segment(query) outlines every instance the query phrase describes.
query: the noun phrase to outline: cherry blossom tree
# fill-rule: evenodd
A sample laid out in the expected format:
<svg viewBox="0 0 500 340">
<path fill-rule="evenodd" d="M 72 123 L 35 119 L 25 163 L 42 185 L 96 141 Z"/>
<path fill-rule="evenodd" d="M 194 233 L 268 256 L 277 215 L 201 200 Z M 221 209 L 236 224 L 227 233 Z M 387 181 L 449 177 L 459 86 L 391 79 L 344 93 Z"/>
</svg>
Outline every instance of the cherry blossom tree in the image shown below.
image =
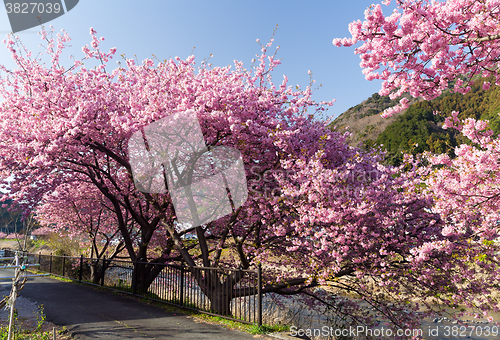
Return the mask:
<svg viewBox="0 0 500 340">
<path fill-rule="evenodd" d="M 75 182 L 77 176 L 86 176 L 87 182 L 92 182 L 110 202 L 116 215 L 116 221 L 130 258 L 134 261 L 148 262 L 148 248 L 155 232 L 159 227 L 160 217 L 153 216 L 150 204 L 145 200 L 144 207 L 136 205 L 141 194 L 134 190 L 128 170 L 119 161 L 126 159 L 126 144 L 130 131 L 120 120 L 127 101 L 127 91 L 112 91 L 108 86 L 118 89 L 129 81 L 123 78 L 122 82 L 112 83 L 113 74 L 106 74 L 104 65 L 88 70 L 79 59 L 67 69 L 59 64 L 59 57 L 69 38 L 66 34 L 59 34 L 57 39 L 47 38 L 47 32 L 42 31 L 42 38 L 47 42 L 46 51 L 51 57 L 51 66 L 47 68 L 40 56 L 31 59 L 31 53 L 19 46 L 11 39 L 7 43 L 20 69 L 13 71 L 1 68 L 5 75 L 2 79 L 2 94 L 6 117 L 20 109 L 32 129 L 23 128 L 20 120 L 4 120 L 4 127 L 13 123 L 12 128 L 17 131 L 10 136 L 10 141 L 25 150 L 16 155 L 2 157 L 5 178 L 12 174 L 16 179 L 6 185 L 26 216 L 38 206 L 51 193 L 63 184 Z M 147 287 L 162 268 L 156 266 L 138 265 L 140 275 L 136 275 L 139 287 Z M 84 48 L 84 59 L 90 63 L 94 58 L 105 63 L 114 54 L 115 48 L 108 53 L 101 53 L 98 49 L 98 41 L 92 29 L 94 49 Z M 125 211 L 132 216 L 140 231 L 140 241 L 134 246 L 134 235 L 130 235 Z M 164 214 L 171 217 L 166 222 L 173 223 L 173 214 L 168 212 L 171 207 L 157 199 Z M 161 256 L 151 259 L 152 263 L 165 262 L 165 258 Z M 9 153 L 9 141 L 2 144 L 3 152 Z M 36 83 L 43 88 L 42 92 L 30 87 Z M 117 162 L 111 157 L 118 151 L 121 157 Z M 136 99 L 129 98 L 130 104 L 134 105 Z M 173 247 L 164 247 L 164 252 L 168 252 Z M 24 152 L 24 161 L 18 158 Z M 54 107 L 55 101 L 60 106 Z"/>
<path fill-rule="evenodd" d="M 28 216 L 23 218 L 23 228 L 22 230 L 24 234 L 23 239 L 23 243 L 19 242 L 18 240 L 19 249 L 23 251 L 27 251 L 28 249 L 28 239 L 31 235 L 32 231 L 37 228 L 39 224 L 34 215 L 32 214 Z"/>
<path fill-rule="evenodd" d="M 455 148 L 453 158 L 445 154 L 435 155 L 428 153 L 423 156 L 428 165 L 418 169 L 426 178 L 425 183 L 426 191 L 436 199 L 432 210 L 441 215 L 446 224 L 441 233 L 449 239 L 442 249 L 456 254 L 462 260 L 460 264 L 462 275 L 453 287 L 453 295 L 449 296 L 450 300 L 458 300 L 457 296 L 463 296 L 462 304 L 470 308 L 483 304 L 489 306 L 490 310 L 496 311 L 500 310 L 500 302 L 495 295 L 498 291 L 498 283 L 500 279 L 499 258 L 500 217 L 498 208 L 500 195 L 499 178 L 500 141 L 488 126 L 488 122 L 469 118 L 463 121 L 458 120 L 458 112 L 452 112 L 451 117 L 447 117 L 443 127 L 456 129 L 472 141 L 473 145 L 463 144 Z M 487 318 L 492 321 L 492 317 Z"/>
<path fill-rule="evenodd" d="M 120 236 L 120 231 L 116 226 L 116 215 L 111 204 L 93 184 L 82 182 L 61 184 L 56 190 L 49 193 L 44 197 L 43 202 L 37 209 L 37 220 L 44 225 L 51 227 L 52 232 L 59 232 L 63 236 L 81 239 L 88 249 L 86 255 L 91 257 L 90 274 L 92 282 L 98 283 L 107 268 L 107 261 L 116 258 L 124 248 L 124 243 Z M 135 240 L 135 233 L 131 219 L 125 210 L 124 214 L 129 233 Z"/>
<path fill-rule="evenodd" d="M 32 55 L 16 37 L 10 37 L 6 44 L 18 66 L 16 70 L 1 68 L 0 95 L 5 99 L 0 105 L 0 168 L 8 188 L 9 195 L 27 215 L 44 204 L 63 206 L 75 198 L 97 195 L 90 206 L 104 202 L 115 222 L 130 258 L 138 263 L 135 267 L 138 289 L 147 289 L 167 261 L 184 262 L 218 313 L 230 314 L 231 298 L 254 294 L 254 290 L 238 288 L 237 283 L 244 279 L 244 272 L 236 270 L 225 276 L 214 272 L 202 276 L 196 266 L 248 269 L 263 265 L 266 278 L 263 293 L 298 294 L 310 297 L 311 301 L 340 306 L 336 301 L 326 300 L 314 294 L 313 288 L 332 281 L 339 291 L 356 293 L 381 311 L 398 327 L 417 324 L 416 314 L 402 313 L 405 295 L 423 299 L 443 292 L 453 283 L 439 268 L 453 267 L 458 258 L 438 247 L 449 239 L 441 231 L 443 224 L 438 214 L 431 212 L 432 199 L 416 189 L 423 183 L 418 174 L 379 164 L 380 156 L 348 145 L 346 134 L 331 130 L 314 114 L 332 103 L 316 103 L 311 98 L 311 88 L 293 89 L 285 77 L 279 86 L 273 82 L 273 71 L 280 62 L 269 50 L 271 43 L 262 46 L 262 52 L 249 71 L 239 61 L 232 67 L 212 67 L 203 62 L 197 67 L 193 56 L 156 62 L 148 59 L 140 63 L 126 58 L 118 68 L 110 71 L 108 63 L 117 49 L 102 53 L 95 30 L 91 29 L 92 47 L 83 47 L 84 57 L 68 68 L 59 63 L 69 37 L 63 33 L 54 38 L 42 30 L 50 63 Z M 191 230 L 179 230 L 170 193 L 144 193 L 135 187 L 128 147 L 130 137 L 148 125 L 170 115 L 188 110 L 196 112 L 207 148 L 225 146 L 238 149 L 242 156 L 249 194 L 244 204 L 222 218 Z M 374 319 L 353 303 L 343 300 L 343 312 L 349 320 L 370 323 Z M 394 307 L 367 285 L 377 284 L 399 303 Z M 163 253 L 153 256 L 148 251 L 156 240 Z M 197 242 L 187 242 L 182 236 L 188 232 L 196 233 Z M 128 217 L 134 221 L 137 238 L 130 231 Z"/>
<path fill-rule="evenodd" d="M 470 81 L 476 76 L 495 76 L 497 86 L 500 82 L 499 62 L 500 58 L 500 2 L 496 0 L 471 0 L 423 1 L 395 0 L 397 7 L 390 15 L 384 15 L 380 4 L 370 6 L 365 12 L 365 21 L 353 21 L 349 26 L 351 38 L 335 38 L 332 43 L 336 46 L 351 46 L 362 41 L 362 46 L 356 48 L 355 53 L 360 55 L 363 72 L 368 80 L 381 79 L 382 85 L 379 95 L 390 95 L 392 100 L 407 92 L 415 98 L 422 97 L 427 101 L 437 97 L 451 86 L 453 91 L 465 93 L 470 90 Z M 403 98 L 398 106 L 384 110 L 383 116 L 387 117 L 406 108 L 409 102 L 408 98 Z M 391 0 L 384 0 L 383 4 L 390 6 Z M 491 85 L 486 81 L 483 88 L 487 88 Z"/>
<path fill-rule="evenodd" d="M 10 239 L 14 239 L 18 240 L 23 237 L 23 235 L 16 233 L 12 233 L 6 236 L 8 237 L 5 238 Z"/>
<path fill-rule="evenodd" d="M 92 243 L 88 250 L 88 254 L 91 258 L 95 257 L 99 259 L 107 253 L 111 249 L 108 249 L 112 241 L 118 241 L 108 257 L 111 258 L 116 256 L 123 248 L 123 242 L 118 239 L 119 231 L 114 224 L 114 213 L 111 208 L 102 195 L 95 187 L 87 183 L 79 183 L 79 185 L 63 184 L 44 198 L 43 204 L 37 207 L 37 218 L 43 225 L 52 226 L 52 232 L 64 231 L 70 238 L 79 237 L 84 237 Z"/>
<path fill-rule="evenodd" d="M 368 80 L 379 79 L 383 80 L 380 94 L 397 98 L 407 91 L 414 97 L 422 97 L 427 100 L 433 99 L 449 88 L 454 91 L 465 93 L 470 90 L 469 83 L 476 76 L 493 77 L 499 84 L 500 76 L 498 71 L 500 28 L 499 21 L 500 1 L 410 1 L 396 0 L 397 9 L 390 15 L 384 16 L 381 5 L 373 5 L 365 11 L 365 22 L 358 21 L 351 23 L 349 28 L 353 38 L 334 39 L 335 46 L 352 46 L 361 40 L 362 46 L 356 49 L 356 53 L 361 55 L 361 66 Z M 476 317 L 500 310 L 497 294 L 499 280 L 498 261 L 498 214 L 497 189 L 498 141 L 487 127 L 487 122 L 469 119 L 460 123 L 457 112 L 453 112 L 443 127 L 456 129 L 472 141 L 472 145 L 461 145 L 455 149 L 455 156 L 425 154 L 426 164 L 407 156 L 407 166 L 417 172 L 422 182 L 414 187 L 422 189 L 424 196 L 435 200 L 430 210 L 441 217 L 441 228 L 434 241 L 412 248 L 412 264 L 439 263 L 436 268 L 426 267 L 428 271 L 421 278 L 427 282 L 444 284 L 443 273 L 454 280 L 443 285 L 448 291 L 439 294 L 440 300 L 453 307 L 466 306 L 482 313 L 475 314 Z M 383 116 L 387 117 L 407 107 L 408 101 L 403 99 L 400 106 L 384 111 Z M 453 261 L 449 254 L 460 261 Z M 486 81 L 484 89 L 491 85 Z M 392 1 L 383 1 L 387 6 Z"/>
<path fill-rule="evenodd" d="M 472 141 L 473 145 L 463 144 L 454 150 L 455 157 L 451 158 L 447 155 L 435 155 L 429 154 L 425 155 L 434 169 L 428 180 L 429 189 L 438 197 L 435 204 L 435 210 L 448 217 L 453 222 L 445 232 L 451 234 L 464 234 L 468 229 L 473 228 L 472 232 L 478 240 L 492 240 L 498 237 L 498 224 L 500 220 L 498 211 L 499 201 L 498 171 L 500 155 L 498 151 L 500 141 L 488 127 L 488 122 L 469 118 L 464 121 L 458 119 L 458 112 L 452 112 L 452 116 L 446 119 L 443 128 L 452 128 L 457 130 Z"/>
<path fill-rule="evenodd" d="M 42 30 L 42 38 L 48 41 L 47 51 L 51 58 L 51 66 L 47 67 L 39 58 L 35 58 L 13 37 L 6 42 L 19 68 L 13 71 L 3 68 L 1 91 L 4 98 L 1 111 L 4 137 L 1 147 L 3 173 L 15 179 L 8 183 L 10 194 L 26 212 L 32 211 L 50 193 L 77 176 L 84 176 L 109 200 L 117 217 L 117 224 L 131 260 L 150 263 L 139 267 L 138 279 L 145 281 L 139 287 L 146 289 L 161 268 L 153 264 L 165 262 L 174 244 L 179 257 L 190 267 L 200 264 L 206 266 L 223 265 L 222 252 L 231 236 L 241 266 L 249 269 L 255 255 L 246 253 L 246 236 L 262 229 L 258 235 L 265 235 L 265 229 L 261 227 L 263 218 L 272 218 L 273 206 L 268 197 L 254 195 L 247 204 L 227 218 L 204 228 L 196 228 L 201 256 L 195 256 L 188 252 L 192 246 L 184 242 L 175 227 L 175 213 L 168 194 L 147 194 L 135 189 L 127 152 L 127 141 L 132 134 L 146 125 L 173 112 L 194 109 L 197 113 L 207 146 L 224 145 L 238 148 L 243 155 L 247 171 L 264 171 L 271 167 L 280 167 L 280 158 L 289 153 L 305 152 L 311 142 L 318 143 L 320 134 L 328 133 L 323 122 L 314 119 L 312 114 L 304 111 L 324 108 L 311 100 L 311 89 L 293 90 L 285 78 L 280 86 L 273 85 L 270 72 L 280 62 L 265 53 L 270 46 L 263 46 L 263 53 L 251 73 L 238 61 L 233 72 L 230 67 L 212 68 L 204 63 L 196 70 L 193 57 L 160 62 L 155 66 L 153 60 L 145 60 L 140 66 L 132 59 L 125 60 L 126 65 L 107 73 L 107 63 L 116 50 L 105 53 L 99 50 L 100 40 L 91 29 L 92 49 L 84 47 L 85 64 L 96 60 L 101 64 L 89 70 L 77 59 L 69 69 L 59 65 L 60 56 L 69 37 L 63 33 L 53 40 Z M 147 250 L 155 232 L 162 229 L 167 243 L 162 256 L 148 260 Z M 128 212 L 140 231 L 136 248 L 125 224 L 124 210 Z M 214 293 L 206 292 L 214 300 L 222 289 L 222 284 Z M 332 140 L 344 143 L 338 132 Z M 230 277 L 225 284 L 237 282 L 237 278 Z M 254 191 L 263 185 L 257 183 Z"/>
<path fill-rule="evenodd" d="M 49 234 L 54 232 L 54 229 L 50 227 L 45 226 L 38 228 L 34 230 L 33 229 L 32 235 L 37 236 L 45 236 L 49 235 Z"/>
</svg>

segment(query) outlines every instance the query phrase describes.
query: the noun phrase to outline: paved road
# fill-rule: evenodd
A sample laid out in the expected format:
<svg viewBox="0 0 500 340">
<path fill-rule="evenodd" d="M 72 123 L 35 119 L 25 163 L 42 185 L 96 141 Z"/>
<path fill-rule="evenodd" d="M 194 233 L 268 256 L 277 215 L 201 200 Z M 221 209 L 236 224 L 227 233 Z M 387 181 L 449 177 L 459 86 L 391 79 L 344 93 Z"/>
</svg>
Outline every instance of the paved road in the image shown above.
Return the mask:
<svg viewBox="0 0 500 340">
<path fill-rule="evenodd" d="M 61 326 L 66 326 L 75 339 L 91 339 L 110 340 L 133 339 L 206 339 L 237 340 L 255 339 L 255 336 L 238 331 L 225 329 L 220 326 L 199 322 L 185 315 L 166 311 L 159 307 L 146 304 L 133 297 L 114 294 L 110 291 L 96 289 L 87 285 L 60 281 L 43 277 L 29 280 L 20 294 L 44 306 L 44 310 L 48 321 Z M 9 285 L 0 285 L 0 295 L 7 295 L 10 289 Z M 0 275 L 5 276 L 12 275 L 3 270 Z M 261 335 L 259 338 L 272 339 Z"/>
<path fill-rule="evenodd" d="M 108 290 L 102 290 L 83 284 L 64 282 L 44 277 L 29 280 L 19 295 L 34 301 L 39 305 L 43 304 L 45 313 L 48 321 L 60 326 L 66 326 L 75 339 L 119 340 L 124 339 L 194 339 L 246 340 L 255 339 L 255 336 L 238 331 L 225 329 L 220 326 L 200 322 L 183 314 L 168 312 L 159 307 L 144 303 L 135 298 L 125 295 L 117 295 Z M 457 326 L 448 322 L 433 323 L 431 319 L 421 327 L 426 330 L 425 339 L 436 340 L 462 339 L 485 340 L 500 339 L 498 336 L 488 336 L 478 334 L 459 336 L 445 336 L 445 325 L 452 327 Z M 10 290 L 10 285 L 0 285 L 0 296 L 7 295 Z M 427 330 L 439 328 L 439 336 L 428 336 Z M 12 275 L 12 271 L 0 270 L 0 276 L 7 276 Z M 280 339 L 294 339 L 282 333 Z M 273 338 L 266 336 L 258 336 L 262 339 L 276 339 L 277 334 Z M 484 330 L 485 325 L 480 324 L 476 326 Z"/>
</svg>

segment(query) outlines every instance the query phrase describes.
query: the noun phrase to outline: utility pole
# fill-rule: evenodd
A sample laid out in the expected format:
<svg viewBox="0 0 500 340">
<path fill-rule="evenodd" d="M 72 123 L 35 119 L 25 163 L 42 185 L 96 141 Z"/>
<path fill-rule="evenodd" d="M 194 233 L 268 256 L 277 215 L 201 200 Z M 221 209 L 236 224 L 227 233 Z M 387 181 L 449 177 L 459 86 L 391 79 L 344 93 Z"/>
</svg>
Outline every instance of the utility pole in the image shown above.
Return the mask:
<svg viewBox="0 0 500 340">
<path fill-rule="evenodd" d="M 14 320 L 15 304 L 18 293 L 22 289 L 28 278 L 33 277 L 48 276 L 48 274 L 40 274 L 26 275 L 26 273 L 23 273 L 28 267 L 37 267 L 41 264 L 34 264 L 24 263 L 27 258 L 23 251 L 21 256 L 24 262 L 20 263 L 20 251 L 15 251 L 15 257 L 0 257 L 0 261 L 4 261 L 8 260 L 10 261 L 14 260 L 14 264 L 6 265 L 0 265 L 0 269 L 15 269 L 15 275 L 10 277 L 4 276 L 0 276 L 0 279 L 12 279 L 12 290 L 10 296 L 4 298 L 4 300 L 0 301 L 0 305 L 4 306 L 7 300 L 10 307 L 9 329 L 8 334 L 8 340 L 13 340 L 12 334 L 14 329 Z M 23 278 L 21 281 L 21 272 Z"/>
<path fill-rule="evenodd" d="M 10 314 L 9 325 L 8 340 L 12 340 L 12 335 L 14 320 L 15 301 L 16 301 L 18 290 L 18 282 L 19 274 L 21 269 L 19 265 L 19 261 L 18 252 L 16 252 L 15 255 L 15 277 L 11 280 L 13 280 L 12 293 L 11 291 L 10 302 Z"/>
</svg>

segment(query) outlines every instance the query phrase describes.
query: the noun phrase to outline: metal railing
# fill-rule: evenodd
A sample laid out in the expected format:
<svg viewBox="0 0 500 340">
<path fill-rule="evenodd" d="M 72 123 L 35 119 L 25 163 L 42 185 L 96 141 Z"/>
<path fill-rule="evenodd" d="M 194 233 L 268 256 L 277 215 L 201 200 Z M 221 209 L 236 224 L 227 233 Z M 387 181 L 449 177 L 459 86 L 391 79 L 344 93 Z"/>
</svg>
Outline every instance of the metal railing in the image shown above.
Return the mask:
<svg viewBox="0 0 500 340">
<path fill-rule="evenodd" d="M 262 325 L 262 274 L 260 265 L 257 270 L 232 269 L 199 267 L 188 267 L 184 265 L 168 264 L 154 264 L 160 272 L 151 282 L 146 290 L 141 288 L 137 267 L 151 265 L 151 263 L 78 257 L 53 255 L 27 254 L 30 263 L 35 263 L 40 265 L 38 270 L 80 282 L 94 284 L 169 304 L 245 323 Z"/>
</svg>

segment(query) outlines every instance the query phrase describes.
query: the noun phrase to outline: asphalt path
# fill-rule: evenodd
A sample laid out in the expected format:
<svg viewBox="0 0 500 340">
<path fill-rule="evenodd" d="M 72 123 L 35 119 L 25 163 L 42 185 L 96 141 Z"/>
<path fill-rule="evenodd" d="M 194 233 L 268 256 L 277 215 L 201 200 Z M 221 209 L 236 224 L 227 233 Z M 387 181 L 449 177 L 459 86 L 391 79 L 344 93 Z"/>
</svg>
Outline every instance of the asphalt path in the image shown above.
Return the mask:
<svg viewBox="0 0 500 340">
<path fill-rule="evenodd" d="M 186 315 L 167 311 L 159 307 L 142 302 L 136 298 L 107 290 L 97 289 L 88 285 L 61 281 L 44 277 L 30 278 L 19 295 L 30 299 L 43 307 L 48 321 L 60 326 L 65 326 L 75 339 L 95 339 L 110 340 L 133 339 L 203 339 L 240 340 L 260 338 L 272 339 L 266 336 L 256 336 L 235 330 L 229 330 L 218 325 L 202 322 Z M 0 292 L 1 296 L 9 294 L 10 285 L 4 284 L 0 286 Z M 14 274 L 12 270 L 0 270 L 0 276 L 9 276 Z"/>
</svg>

